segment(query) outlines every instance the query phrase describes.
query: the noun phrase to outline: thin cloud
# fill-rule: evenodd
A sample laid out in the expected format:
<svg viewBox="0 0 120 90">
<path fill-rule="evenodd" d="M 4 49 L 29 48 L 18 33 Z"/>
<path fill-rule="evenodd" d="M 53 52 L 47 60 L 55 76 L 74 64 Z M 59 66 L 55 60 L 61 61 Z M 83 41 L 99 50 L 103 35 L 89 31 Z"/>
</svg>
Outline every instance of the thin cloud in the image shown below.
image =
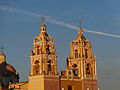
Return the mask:
<svg viewBox="0 0 120 90">
<path fill-rule="evenodd" d="M 29 15 L 37 18 L 39 18 L 43 15 L 39 14 L 30 12 L 29 11 L 21 10 L 7 6 L 0 5 L 0 10 L 9 12 L 13 13 L 17 13 Z M 73 25 L 69 24 L 68 24 L 64 22 L 60 21 L 58 21 L 48 16 L 44 16 L 48 22 L 59 25 L 64 26 L 70 29 L 78 30 L 80 28 Z M 86 32 L 91 33 L 99 35 L 107 36 L 112 37 L 120 38 L 120 35 L 117 35 L 108 33 L 100 32 L 89 30 L 83 29 L 85 33 Z"/>
</svg>

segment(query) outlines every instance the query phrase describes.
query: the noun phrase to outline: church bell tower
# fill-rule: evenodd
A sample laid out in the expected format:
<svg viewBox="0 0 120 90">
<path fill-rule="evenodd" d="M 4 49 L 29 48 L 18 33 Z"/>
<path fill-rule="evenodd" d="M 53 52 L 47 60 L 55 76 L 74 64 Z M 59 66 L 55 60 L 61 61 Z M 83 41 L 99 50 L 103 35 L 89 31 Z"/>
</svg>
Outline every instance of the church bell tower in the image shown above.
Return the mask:
<svg viewBox="0 0 120 90">
<path fill-rule="evenodd" d="M 46 30 L 46 26 L 43 21 L 40 27 L 40 34 L 35 37 L 33 41 L 33 50 L 31 50 L 30 54 L 31 70 L 29 78 L 30 82 L 29 86 L 29 90 L 59 90 L 59 76 L 57 70 L 57 60 L 56 49 L 54 47 L 54 43 L 53 38 L 49 35 L 47 34 Z"/>
<path fill-rule="evenodd" d="M 37 36 L 36 37 L 33 41 L 33 51 L 32 49 L 30 53 L 31 65 L 31 71 L 30 75 L 34 76 L 37 75 L 57 75 L 57 67 L 56 56 L 57 58 L 56 53 L 56 51 L 54 47 L 54 42 L 52 37 L 46 33 L 46 25 L 42 23 L 41 27 L 40 28 L 40 34 Z"/>
<path fill-rule="evenodd" d="M 70 44 L 70 54 L 67 59 L 67 64 L 68 62 L 67 67 L 68 72 L 70 70 L 71 70 L 73 74 L 73 76 L 77 76 L 83 78 L 88 78 L 92 77 L 90 78 L 96 77 L 96 60 L 95 56 L 92 52 L 92 45 L 90 41 L 84 37 L 83 32 L 83 30 L 81 29 L 79 30 L 78 31 L 78 37 L 77 35 L 76 40 L 72 41 Z"/>
<path fill-rule="evenodd" d="M 65 90 L 69 90 L 70 87 L 70 90 L 97 90 L 97 83 L 96 66 L 96 58 L 94 54 L 92 52 L 92 45 L 90 41 L 84 37 L 83 33 L 83 29 L 81 27 L 78 31 L 78 34 L 75 40 L 70 43 L 70 52 L 69 57 L 68 55 L 66 62 L 67 60 L 66 74 L 62 75 L 61 82 L 62 82 L 61 87 L 62 88 Z M 66 80 L 67 82 L 67 83 L 65 82 Z"/>
</svg>

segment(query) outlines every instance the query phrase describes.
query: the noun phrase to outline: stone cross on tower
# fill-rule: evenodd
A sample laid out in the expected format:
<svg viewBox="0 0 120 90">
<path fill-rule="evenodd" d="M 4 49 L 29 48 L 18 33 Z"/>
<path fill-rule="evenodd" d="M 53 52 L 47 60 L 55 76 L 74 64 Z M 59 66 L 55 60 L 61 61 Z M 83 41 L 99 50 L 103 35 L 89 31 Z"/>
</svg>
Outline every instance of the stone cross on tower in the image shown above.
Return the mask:
<svg viewBox="0 0 120 90">
<path fill-rule="evenodd" d="M 44 20 L 47 19 L 43 16 L 41 16 L 40 19 L 42 20 L 42 24 L 44 24 Z"/>
<path fill-rule="evenodd" d="M 42 21 L 42 23 L 40 27 L 40 32 L 42 33 L 46 33 L 46 24 L 45 26 L 44 21 L 45 17 L 43 16 L 40 17 L 40 18 Z"/>
<path fill-rule="evenodd" d="M 80 28 L 82 28 L 82 20 L 80 20 Z"/>
<path fill-rule="evenodd" d="M 3 53 L 4 51 L 4 47 L 1 47 L 0 49 L 0 53 Z"/>
<path fill-rule="evenodd" d="M 81 29 L 83 25 L 87 25 L 81 20 L 79 21 L 80 25 L 80 29 Z"/>
</svg>

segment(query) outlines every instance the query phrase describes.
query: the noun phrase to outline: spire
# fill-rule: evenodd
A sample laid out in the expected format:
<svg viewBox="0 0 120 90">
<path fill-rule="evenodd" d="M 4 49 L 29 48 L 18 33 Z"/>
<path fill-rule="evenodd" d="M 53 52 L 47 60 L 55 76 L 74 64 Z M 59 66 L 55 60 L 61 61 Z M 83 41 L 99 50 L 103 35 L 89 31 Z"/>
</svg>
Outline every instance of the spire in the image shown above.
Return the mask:
<svg viewBox="0 0 120 90">
<path fill-rule="evenodd" d="M 44 23 L 45 17 L 44 18 L 43 16 L 39 18 L 42 20 L 42 23 L 40 27 L 40 31 L 41 33 L 45 33 L 46 31 L 46 25 Z"/>
</svg>

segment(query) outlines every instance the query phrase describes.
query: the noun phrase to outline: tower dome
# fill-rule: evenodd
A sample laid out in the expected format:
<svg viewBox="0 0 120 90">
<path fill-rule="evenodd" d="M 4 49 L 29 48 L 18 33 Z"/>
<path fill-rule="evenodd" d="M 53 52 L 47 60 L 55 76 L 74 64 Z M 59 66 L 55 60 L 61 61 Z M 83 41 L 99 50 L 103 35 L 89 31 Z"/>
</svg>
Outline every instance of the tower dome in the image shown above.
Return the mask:
<svg viewBox="0 0 120 90">
<path fill-rule="evenodd" d="M 8 65 L 5 61 L 5 63 L 0 64 L 0 75 L 15 75 L 16 73 L 16 71 L 14 67 L 9 64 Z"/>
<path fill-rule="evenodd" d="M 1 83 L 1 86 L 2 88 L 8 88 L 9 83 L 16 83 L 19 82 L 19 75 L 16 72 L 15 68 L 12 65 L 9 64 L 7 64 L 7 62 L 6 62 L 6 56 L 3 51 L 0 53 L 0 83 Z M 3 89 L 4 90 L 4 89 Z M 5 90 L 6 90 L 6 89 Z"/>
<path fill-rule="evenodd" d="M 14 67 L 8 64 L 7 66 L 6 64 L 6 69 L 9 71 L 14 72 L 12 73 L 16 73 L 16 71 Z"/>
</svg>

